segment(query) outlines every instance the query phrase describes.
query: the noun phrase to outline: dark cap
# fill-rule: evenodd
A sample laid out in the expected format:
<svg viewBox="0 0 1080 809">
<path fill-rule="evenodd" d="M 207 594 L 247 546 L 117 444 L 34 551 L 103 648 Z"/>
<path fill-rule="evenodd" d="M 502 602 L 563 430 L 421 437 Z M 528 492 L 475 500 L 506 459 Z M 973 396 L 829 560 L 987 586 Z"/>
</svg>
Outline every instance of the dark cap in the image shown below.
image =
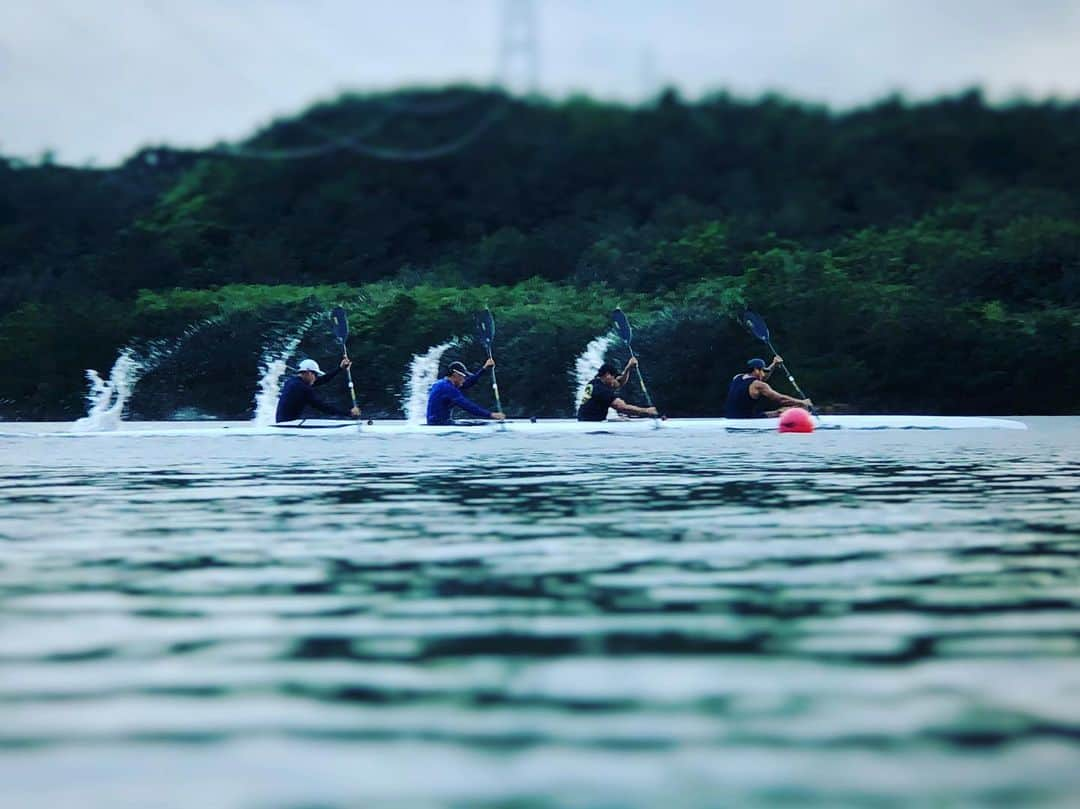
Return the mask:
<svg viewBox="0 0 1080 809">
<path fill-rule="evenodd" d="M 766 364 L 763 359 L 757 358 L 753 358 L 748 361 L 747 364 L 748 369 L 760 369 L 764 370 L 766 368 Z"/>
<path fill-rule="evenodd" d="M 459 373 L 465 376 L 468 376 L 468 371 L 465 365 L 459 361 L 455 361 L 450 364 L 448 368 L 448 374 Z"/>
<path fill-rule="evenodd" d="M 598 370 L 596 376 L 599 377 L 609 374 L 616 377 L 619 375 L 617 370 L 613 366 L 608 363 L 603 363 Z"/>
</svg>

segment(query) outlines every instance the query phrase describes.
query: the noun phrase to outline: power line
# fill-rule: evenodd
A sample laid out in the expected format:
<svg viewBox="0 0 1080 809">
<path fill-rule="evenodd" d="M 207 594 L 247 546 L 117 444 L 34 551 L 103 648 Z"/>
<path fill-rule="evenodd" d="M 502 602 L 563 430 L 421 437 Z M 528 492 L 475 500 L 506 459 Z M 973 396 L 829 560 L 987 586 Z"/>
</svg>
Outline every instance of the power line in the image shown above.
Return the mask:
<svg viewBox="0 0 1080 809">
<path fill-rule="evenodd" d="M 354 134 L 349 136 L 340 136 L 306 122 L 297 122 L 329 139 L 321 143 L 308 146 L 274 149 L 233 146 L 217 147 L 209 151 L 223 156 L 267 160 L 286 160 L 312 158 L 340 151 L 347 151 L 371 158 L 396 162 L 420 162 L 447 156 L 465 148 L 475 141 L 489 128 L 507 112 L 508 102 L 505 96 L 497 99 L 483 116 L 469 129 L 459 137 L 434 146 L 409 149 L 391 146 L 366 143 Z M 379 126 L 386 121 L 375 121 Z"/>
<path fill-rule="evenodd" d="M 434 98 L 412 97 L 405 95 L 385 97 L 374 104 L 379 114 L 363 126 L 348 133 L 337 133 L 303 118 L 295 119 L 289 123 L 318 137 L 318 142 L 303 146 L 276 148 L 230 145 L 215 146 L 201 151 L 219 156 L 260 160 L 289 160 L 310 159 L 337 152 L 345 151 L 376 159 L 399 162 L 419 162 L 443 157 L 465 148 L 477 139 L 506 112 L 506 97 L 496 97 L 490 107 L 461 135 L 434 146 L 411 148 L 394 145 L 372 143 L 367 140 L 381 131 L 395 119 L 406 116 L 423 117 L 445 116 L 462 109 L 477 98 L 476 93 L 461 93 L 457 98 L 446 93 Z M 237 78 L 251 90 L 267 98 L 265 87 L 209 43 L 205 32 L 190 25 L 174 7 L 154 3 L 151 8 L 181 31 L 183 36 L 202 53 L 205 58 L 227 74 Z"/>
</svg>

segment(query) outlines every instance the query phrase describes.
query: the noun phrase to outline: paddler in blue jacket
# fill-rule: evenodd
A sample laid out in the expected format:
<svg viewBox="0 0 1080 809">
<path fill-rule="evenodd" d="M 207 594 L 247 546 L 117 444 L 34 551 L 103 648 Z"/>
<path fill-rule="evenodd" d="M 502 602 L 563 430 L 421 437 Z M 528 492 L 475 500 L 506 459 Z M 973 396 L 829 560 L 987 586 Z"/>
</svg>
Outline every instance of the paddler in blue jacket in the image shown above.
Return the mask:
<svg viewBox="0 0 1080 809">
<path fill-rule="evenodd" d="M 775 356 L 767 367 L 763 359 L 757 358 L 750 359 L 747 363 L 747 372 L 735 376 L 730 383 L 725 406 L 724 417 L 730 419 L 761 418 L 776 414 L 776 412 L 765 412 L 769 401 L 775 402 L 780 408 L 791 407 L 801 407 L 810 408 L 812 404 L 810 399 L 799 399 L 779 393 L 769 386 L 766 381 L 771 375 L 774 369 L 783 362 L 781 357 Z"/>
<path fill-rule="evenodd" d="M 317 362 L 311 359 L 305 359 L 300 363 L 297 375 L 287 380 L 280 395 L 275 418 L 278 423 L 299 419 L 307 407 L 331 416 L 359 418 L 360 414 L 359 407 L 354 407 L 347 411 L 323 403 L 315 394 L 313 388 L 324 384 L 332 379 L 342 370 L 351 366 L 351 361 L 346 357 L 341 360 L 339 367 L 328 373 L 322 372 Z"/>
<path fill-rule="evenodd" d="M 428 425 L 452 425 L 452 412 L 455 407 L 462 409 L 474 416 L 485 419 L 504 420 L 504 413 L 490 411 L 469 400 L 461 391 L 469 388 L 496 363 L 490 357 L 479 370 L 470 374 L 464 364 L 456 361 L 450 364 L 445 377 L 434 384 L 430 389 L 426 415 Z"/>
</svg>

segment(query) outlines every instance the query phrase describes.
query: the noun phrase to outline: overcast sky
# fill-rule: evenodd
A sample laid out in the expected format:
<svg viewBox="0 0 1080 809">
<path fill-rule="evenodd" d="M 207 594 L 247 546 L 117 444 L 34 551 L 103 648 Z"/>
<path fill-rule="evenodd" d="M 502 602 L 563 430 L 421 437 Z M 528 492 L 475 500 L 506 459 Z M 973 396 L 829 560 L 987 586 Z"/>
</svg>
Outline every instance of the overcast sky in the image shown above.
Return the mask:
<svg viewBox="0 0 1080 809">
<path fill-rule="evenodd" d="M 495 77 L 505 0 L 0 0 L 0 153 L 32 158 L 51 148 L 61 162 L 112 165 L 148 143 L 203 146 L 220 139 L 239 139 L 277 115 L 292 113 L 342 90 L 461 80 L 487 84 Z M 600 97 L 634 101 L 670 82 L 690 98 L 716 88 L 751 97 L 770 90 L 840 108 L 866 103 L 898 90 L 914 100 L 979 85 L 995 100 L 1017 96 L 1080 99 L 1080 0 L 534 0 L 542 92 L 558 96 L 581 90 Z"/>
</svg>

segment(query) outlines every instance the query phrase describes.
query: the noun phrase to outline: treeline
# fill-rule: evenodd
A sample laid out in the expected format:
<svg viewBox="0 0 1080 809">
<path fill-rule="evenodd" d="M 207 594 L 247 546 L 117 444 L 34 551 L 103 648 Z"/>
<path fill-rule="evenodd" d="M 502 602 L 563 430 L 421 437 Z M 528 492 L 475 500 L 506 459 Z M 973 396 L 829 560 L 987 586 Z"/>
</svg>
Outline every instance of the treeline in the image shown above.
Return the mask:
<svg viewBox="0 0 1080 809">
<path fill-rule="evenodd" d="M 357 386 L 366 416 L 400 417 L 408 365 L 413 355 L 456 337 L 459 343 L 444 354 L 444 365 L 456 358 L 477 366 L 485 356 L 474 338 L 474 315 L 489 305 L 498 319 L 496 350 L 504 407 L 515 416 L 570 416 L 573 411 L 573 363 L 591 340 L 610 329 L 610 309 L 621 304 L 635 322 L 635 345 L 655 399 L 670 416 L 717 415 L 729 380 L 749 356 L 765 354 L 762 345 L 739 326 L 737 315 L 748 300 L 761 302 L 776 341 L 808 392 L 829 412 L 1069 413 L 1079 378 L 1074 364 L 1062 360 L 1080 351 L 1075 309 L 1049 308 L 1018 314 L 997 303 L 956 304 L 906 284 L 859 283 L 826 254 L 801 255 L 774 249 L 744 275 L 700 280 L 663 293 L 616 292 L 604 284 L 581 287 L 534 279 L 511 286 L 485 286 L 467 289 L 381 282 L 361 287 L 229 286 L 214 290 L 146 291 L 123 305 L 94 299 L 85 307 L 30 304 L 0 321 L 0 379 L 9 418 L 72 418 L 82 414 L 83 368 L 107 372 L 123 344 L 152 361 L 129 406 L 132 418 L 165 419 L 186 412 L 221 418 L 251 418 L 263 355 L 307 324 L 295 355 L 330 361 L 339 354 L 326 312 L 336 303 L 347 307 L 351 330 L 349 349 L 356 363 Z M 622 363 L 628 355 L 616 341 L 608 357 Z M 335 393 L 343 405 L 345 387 Z"/>
<path fill-rule="evenodd" d="M 1080 385 L 1068 359 L 1080 348 L 1080 104 L 989 106 L 975 92 L 916 106 L 894 99 L 843 115 L 774 98 L 748 103 L 720 95 L 690 105 L 670 93 L 646 108 L 629 108 L 579 99 L 560 104 L 524 103 L 486 92 L 455 89 L 343 98 L 270 126 L 246 143 L 197 154 L 148 149 L 115 170 L 93 170 L 0 161 L 0 417 L 67 418 L 82 414 L 83 368 L 106 370 L 124 344 L 178 338 L 191 323 L 213 319 L 139 386 L 133 413 L 160 418 L 186 406 L 221 417 L 249 415 L 258 356 L 272 336 L 341 298 L 359 319 L 354 348 L 379 388 L 367 392 L 372 409 L 393 413 L 409 356 L 469 328 L 473 309 L 489 303 L 499 319 L 502 364 L 509 401 L 543 416 L 568 413 L 567 367 L 619 303 L 637 317 L 653 390 L 672 414 L 713 415 L 728 379 L 748 355 L 763 353 L 729 316 L 747 302 L 765 313 L 814 399 L 858 409 L 988 413 L 1078 412 Z M 300 348 L 318 357 L 332 353 L 332 341 L 313 330 Z"/>
</svg>

